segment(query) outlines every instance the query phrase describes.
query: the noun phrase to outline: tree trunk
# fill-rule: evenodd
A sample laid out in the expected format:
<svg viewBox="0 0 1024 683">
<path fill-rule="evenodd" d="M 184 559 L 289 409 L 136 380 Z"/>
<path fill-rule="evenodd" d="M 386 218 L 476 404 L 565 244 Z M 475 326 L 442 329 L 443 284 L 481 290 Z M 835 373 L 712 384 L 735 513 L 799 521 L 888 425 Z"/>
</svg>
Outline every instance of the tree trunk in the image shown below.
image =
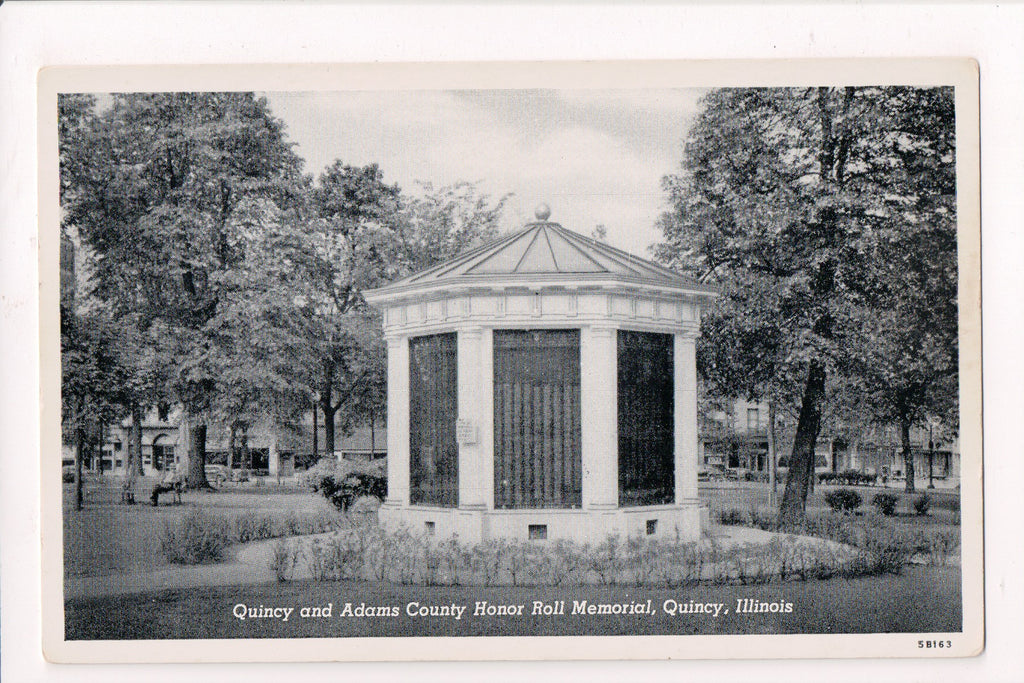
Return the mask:
<svg viewBox="0 0 1024 683">
<path fill-rule="evenodd" d="M 187 488 L 195 490 L 202 489 L 213 489 L 206 478 L 205 467 L 205 451 L 207 432 L 207 425 L 203 423 L 188 423 L 189 436 L 188 467 L 186 481 Z"/>
<path fill-rule="evenodd" d="M 229 476 L 233 468 L 236 443 L 236 436 L 238 428 L 238 422 L 234 422 L 230 425 L 229 434 L 229 440 L 227 458 L 227 467 Z"/>
<path fill-rule="evenodd" d="M 316 400 L 314 396 L 313 400 L 312 413 L 312 461 L 315 465 L 319 458 L 318 429 L 318 409 Z"/>
<path fill-rule="evenodd" d="M 332 406 L 328 400 L 327 402 L 321 402 L 321 406 L 324 416 L 325 441 L 324 448 L 325 454 L 329 457 L 333 457 L 335 450 L 335 416 L 340 406 Z"/>
<path fill-rule="evenodd" d="M 905 482 L 905 489 L 907 493 L 915 493 L 915 476 L 913 454 L 911 447 L 910 436 L 910 428 L 911 426 L 909 418 L 903 418 L 900 425 L 901 431 L 902 453 L 904 462 Z"/>
<path fill-rule="evenodd" d="M 768 432 L 769 482 L 770 489 L 769 494 L 769 506 L 774 507 L 777 502 L 777 463 L 775 431 L 775 411 L 774 402 L 768 402 L 768 413 L 769 421 Z"/>
<path fill-rule="evenodd" d="M 76 420 L 75 435 L 75 490 L 76 510 L 82 510 L 83 506 L 83 461 L 85 446 L 85 440 L 83 431 L 81 425 L 81 408 Z M 80 398 L 77 405 L 81 406 L 81 400 Z"/>
<path fill-rule="evenodd" d="M 132 421 L 133 419 L 132 431 L 129 436 L 130 443 L 135 449 L 135 472 L 137 476 L 144 476 L 144 471 L 142 457 L 142 411 L 140 406 L 136 405 L 132 407 Z"/>
<path fill-rule="evenodd" d="M 122 500 L 126 503 L 134 503 L 134 498 L 136 479 L 141 469 L 141 409 L 136 403 L 130 407 L 130 416 L 131 420 L 126 447 L 125 474 L 124 495 Z"/>
<path fill-rule="evenodd" d="M 325 453 L 330 457 L 334 457 L 335 443 L 335 416 L 340 406 L 340 401 L 338 405 L 332 405 L 334 369 L 332 364 L 328 363 L 325 367 L 324 385 L 321 393 L 320 404 L 323 412 L 325 433 Z"/>
<path fill-rule="evenodd" d="M 369 417 L 370 429 L 370 450 L 371 462 L 375 456 L 375 423 L 374 414 L 371 409 Z"/>
<path fill-rule="evenodd" d="M 252 469 L 251 464 L 251 454 L 248 445 L 248 425 L 243 422 L 242 429 L 242 447 L 241 445 L 242 452 L 241 456 L 242 458 L 242 466 L 247 472 Z"/>
<path fill-rule="evenodd" d="M 104 451 L 103 447 L 104 443 L 104 432 L 102 418 L 97 418 L 96 439 L 94 443 L 94 452 L 98 452 L 98 457 L 96 457 L 97 469 L 99 475 L 103 476 L 103 469 Z M 113 467 L 113 460 L 111 464 Z"/>
<path fill-rule="evenodd" d="M 807 496 L 814 467 L 816 441 L 820 428 L 821 408 L 825 387 L 825 369 L 818 361 L 812 361 L 809 369 L 790 461 L 790 465 L 779 513 L 780 523 L 784 526 L 797 526 L 804 521 Z"/>
</svg>

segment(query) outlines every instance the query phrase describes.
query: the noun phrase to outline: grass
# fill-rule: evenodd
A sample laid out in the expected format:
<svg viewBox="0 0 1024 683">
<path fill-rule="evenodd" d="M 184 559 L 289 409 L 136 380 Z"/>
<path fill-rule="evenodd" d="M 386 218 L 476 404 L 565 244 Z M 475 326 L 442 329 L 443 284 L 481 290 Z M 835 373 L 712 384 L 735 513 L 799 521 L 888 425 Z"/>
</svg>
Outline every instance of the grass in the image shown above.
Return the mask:
<svg viewBox="0 0 1024 683">
<path fill-rule="evenodd" d="M 65 605 L 65 636 L 70 640 L 227 638 L 291 638 L 403 636 L 638 635 L 936 632 L 961 631 L 960 575 L 957 567 L 909 567 L 901 575 L 774 584 L 760 587 L 724 586 L 670 589 L 603 586 L 555 588 L 438 586 L 425 587 L 359 582 L 307 582 L 239 587 L 202 588 L 95 599 L 69 600 Z M 573 599 L 595 602 L 653 601 L 654 615 L 571 615 Z M 723 602 L 730 612 L 717 617 L 702 614 L 668 615 L 661 608 L 668 597 L 678 601 Z M 231 613 L 236 605 L 296 608 L 288 622 L 272 619 L 237 620 Z M 407 616 L 407 603 L 414 601 L 427 605 L 467 605 L 463 618 Z M 737 614 L 734 607 L 739 598 L 793 603 L 792 613 Z M 345 603 L 398 607 L 399 616 L 356 618 L 338 616 Z M 472 616 L 475 601 L 525 605 L 523 617 Z M 529 614 L 533 601 L 567 600 L 566 616 L 536 616 Z M 299 618 L 299 606 L 324 606 L 333 602 L 333 618 Z"/>
<path fill-rule="evenodd" d="M 89 491 L 85 508 L 80 511 L 74 509 L 73 485 L 64 484 L 63 529 L 65 576 L 97 576 L 147 570 L 167 564 L 168 560 L 162 551 L 160 534 L 167 524 L 180 522 L 188 512 L 197 510 L 231 517 L 252 514 L 285 518 L 290 512 L 299 515 L 334 514 L 334 509 L 322 497 L 307 491 L 274 487 L 248 488 L 226 488 L 213 492 L 184 492 L 182 505 L 169 505 L 171 498 L 165 495 L 157 508 L 149 505 L 148 494 L 156 479 L 143 479 L 137 486 L 137 499 L 142 501 L 133 506 L 119 504 L 120 477 L 106 475 L 89 477 L 86 487 Z"/>
</svg>

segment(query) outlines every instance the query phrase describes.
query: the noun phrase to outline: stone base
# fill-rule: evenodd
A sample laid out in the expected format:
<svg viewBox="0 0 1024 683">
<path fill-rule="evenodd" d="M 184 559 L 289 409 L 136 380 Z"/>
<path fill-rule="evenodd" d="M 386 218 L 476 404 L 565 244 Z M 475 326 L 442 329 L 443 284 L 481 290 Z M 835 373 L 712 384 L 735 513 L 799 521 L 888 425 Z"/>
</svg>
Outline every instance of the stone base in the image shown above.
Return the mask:
<svg viewBox="0 0 1024 683">
<path fill-rule="evenodd" d="M 569 539 L 579 542 L 592 543 L 600 542 L 613 533 L 621 537 L 640 536 L 666 540 L 697 541 L 709 524 L 709 510 L 694 502 L 685 504 L 599 510 L 489 510 L 411 506 L 387 502 L 377 511 L 380 522 L 387 530 L 396 530 L 403 527 L 416 535 L 427 533 L 442 539 L 457 535 L 461 543 L 473 544 L 494 538 L 526 540 L 546 540 Z"/>
</svg>

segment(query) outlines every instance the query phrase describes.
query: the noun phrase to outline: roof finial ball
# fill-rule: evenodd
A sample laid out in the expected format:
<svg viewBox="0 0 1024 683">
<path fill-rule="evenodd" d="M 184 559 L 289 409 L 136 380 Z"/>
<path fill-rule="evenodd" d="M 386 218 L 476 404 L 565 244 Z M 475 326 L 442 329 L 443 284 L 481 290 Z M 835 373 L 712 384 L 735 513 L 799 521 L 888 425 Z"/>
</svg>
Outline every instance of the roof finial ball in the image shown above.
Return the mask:
<svg viewBox="0 0 1024 683">
<path fill-rule="evenodd" d="M 547 221 L 551 214 L 551 210 L 549 206 L 545 203 L 540 203 L 535 209 L 535 216 L 538 221 Z"/>
</svg>

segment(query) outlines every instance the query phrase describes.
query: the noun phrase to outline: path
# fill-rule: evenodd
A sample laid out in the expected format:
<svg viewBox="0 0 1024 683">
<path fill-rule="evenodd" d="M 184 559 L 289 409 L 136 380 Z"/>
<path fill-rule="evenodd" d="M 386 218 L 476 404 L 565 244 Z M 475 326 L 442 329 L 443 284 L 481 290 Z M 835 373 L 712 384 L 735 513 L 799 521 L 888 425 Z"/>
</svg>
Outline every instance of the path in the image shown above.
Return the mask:
<svg viewBox="0 0 1024 683">
<path fill-rule="evenodd" d="M 121 574 L 65 578 L 65 599 L 100 597 L 162 590 L 212 586 L 242 585 L 276 582 L 275 573 L 269 569 L 269 562 L 275 540 L 265 540 L 235 546 L 233 556 L 227 562 L 198 565 L 168 565 L 150 570 L 140 570 Z"/>
</svg>

